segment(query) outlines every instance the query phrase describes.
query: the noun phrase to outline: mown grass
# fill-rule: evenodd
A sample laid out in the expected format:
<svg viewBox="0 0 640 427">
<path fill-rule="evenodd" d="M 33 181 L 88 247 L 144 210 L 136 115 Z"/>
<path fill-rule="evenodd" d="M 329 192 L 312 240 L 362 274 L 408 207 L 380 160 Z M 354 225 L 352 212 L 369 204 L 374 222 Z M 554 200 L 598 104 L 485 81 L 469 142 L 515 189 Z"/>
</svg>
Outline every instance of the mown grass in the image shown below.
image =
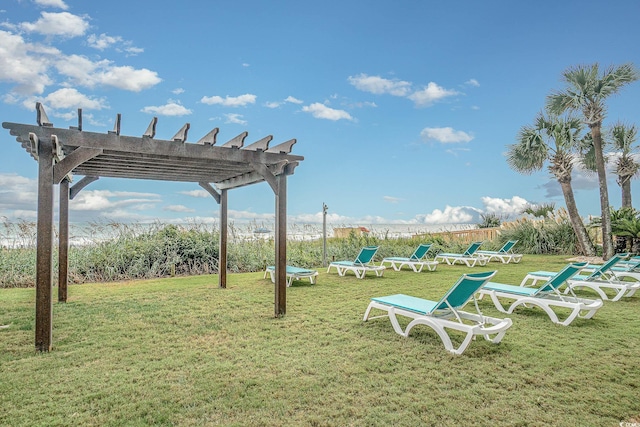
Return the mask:
<svg viewBox="0 0 640 427">
<path fill-rule="evenodd" d="M 567 263 L 564 256 L 527 255 L 521 264 L 470 268 L 440 265 L 436 272 L 387 271 L 382 278 L 339 277 L 320 270 L 317 286 L 297 281 L 287 292 L 287 314 L 282 318 L 273 318 L 273 285 L 259 273 L 230 274 L 227 289 L 218 289 L 216 275 L 70 286 L 68 303 L 54 303 L 54 350 L 43 355 L 34 351 L 34 289 L 0 289 L 0 325 L 10 325 L 0 331 L 0 425 L 23 426 L 221 425 L 254 426 L 383 426 L 447 425 L 511 426 L 613 426 L 640 415 L 638 353 L 640 349 L 640 297 L 607 304 L 590 320 L 578 320 L 568 327 L 555 326 L 539 310 L 523 309 L 510 316 L 514 323 L 500 345 L 475 340 L 461 357 L 448 354 L 435 334 L 423 326 L 415 328 L 408 339 L 395 334 L 387 318 L 361 322 L 370 298 L 399 292 L 436 300 L 463 272 L 499 269 L 496 281 L 518 283 L 527 271 L 559 268 Z M 485 314 L 500 316 L 487 299 L 479 303 Z"/>
</svg>

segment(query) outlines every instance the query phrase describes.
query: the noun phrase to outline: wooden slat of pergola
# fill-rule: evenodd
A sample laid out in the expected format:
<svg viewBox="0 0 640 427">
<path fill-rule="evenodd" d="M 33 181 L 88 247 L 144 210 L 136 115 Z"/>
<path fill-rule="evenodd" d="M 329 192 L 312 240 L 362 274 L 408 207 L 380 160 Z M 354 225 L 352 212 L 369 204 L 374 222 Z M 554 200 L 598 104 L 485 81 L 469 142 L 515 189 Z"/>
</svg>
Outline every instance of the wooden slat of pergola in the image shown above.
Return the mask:
<svg viewBox="0 0 640 427">
<path fill-rule="evenodd" d="M 155 140 L 157 118 L 153 119 L 141 137 L 121 136 L 121 114 L 117 115 L 113 130 L 104 134 L 82 131 L 82 111 L 78 109 L 78 126 L 67 129 L 53 127 L 39 102 L 36 106 L 38 125 L 30 125 L 6 122 L 2 124 L 38 163 L 38 196 L 35 346 L 38 351 L 50 351 L 52 347 L 52 288 L 53 186 L 60 184 L 59 283 L 58 301 L 67 301 L 68 235 L 68 203 L 87 185 L 101 177 L 113 177 L 198 183 L 220 204 L 219 286 L 225 289 L 227 276 L 228 210 L 228 190 L 266 181 L 275 193 L 276 226 L 275 247 L 276 259 L 275 316 L 286 314 L 286 179 L 304 157 L 290 154 L 296 139 L 268 148 L 273 136 L 267 136 L 245 147 L 244 141 L 249 133 L 244 132 L 219 146 L 215 146 L 218 133 L 217 127 L 193 144 L 186 141 L 190 125 L 186 124 L 169 140 Z M 69 186 L 73 175 L 84 175 L 75 185 Z"/>
</svg>

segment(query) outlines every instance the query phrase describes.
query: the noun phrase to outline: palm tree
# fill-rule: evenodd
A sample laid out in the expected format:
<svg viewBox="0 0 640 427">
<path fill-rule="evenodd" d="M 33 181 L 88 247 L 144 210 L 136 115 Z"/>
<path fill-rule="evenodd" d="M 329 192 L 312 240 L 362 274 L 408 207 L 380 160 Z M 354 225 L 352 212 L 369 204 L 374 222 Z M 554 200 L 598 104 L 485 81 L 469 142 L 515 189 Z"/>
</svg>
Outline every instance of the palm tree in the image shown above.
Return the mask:
<svg viewBox="0 0 640 427">
<path fill-rule="evenodd" d="M 606 260 L 611 257 L 614 251 L 612 242 L 611 225 L 609 214 L 609 201 L 601 129 L 603 121 L 606 115 L 606 107 L 605 100 L 611 95 L 616 93 L 624 86 L 640 78 L 638 72 L 632 64 L 626 64 L 616 67 L 609 67 L 600 75 L 598 63 L 590 65 L 583 65 L 567 69 L 563 74 L 563 79 L 567 86 L 565 90 L 555 92 L 548 96 L 547 103 L 549 111 L 555 114 L 561 114 L 567 111 L 582 111 L 583 119 L 591 131 L 595 160 L 600 190 L 600 199 L 602 219 L 603 249 L 603 256 Z"/>
<path fill-rule="evenodd" d="M 633 146 L 637 136 L 637 130 L 635 125 L 627 126 L 619 122 L 613 126 L 611 131 L 613 147 L 620 153 L 615 162 L 616 169 L 617 181 L 622 190 L 622 208 L 632 208 L 631 187 L 631 179 L 638 175 L 640 169 L 640 165 L 634 158 L 634 151 L 638 148 Z"/>
<path fill-rule="evenodd" d="M 542 169 L 545 163 L 549 161 L 548 170 L 556 179 L 561 187 L 570 221 L 578 242 L 579 249 L 582 254 L 588 256 L 595 256 L 595 249 L 588 235 L 584 224 L 578 212 L 571 183 L 571 176 L 582 127 L 580 120 L 572 117 L 561 118 L 553 115 L 547 117 L 542 113 L 538 113 L 534 125 L 526 125 L 521 128 L 518 135 L 518 143 L 508 146 L 507 161 L 510 167 L 520 173 L 529 174 Z"/>
</svg>

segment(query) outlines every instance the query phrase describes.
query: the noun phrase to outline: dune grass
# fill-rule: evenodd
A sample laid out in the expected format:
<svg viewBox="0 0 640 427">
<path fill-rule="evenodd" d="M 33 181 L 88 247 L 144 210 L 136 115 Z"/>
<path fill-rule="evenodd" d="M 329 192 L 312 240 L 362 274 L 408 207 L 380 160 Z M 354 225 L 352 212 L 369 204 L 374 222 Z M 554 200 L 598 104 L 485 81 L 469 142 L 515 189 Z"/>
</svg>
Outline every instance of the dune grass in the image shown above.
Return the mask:
<svg viewBox="0 0 640 427">
<path fill-rule="evenodd" d="M 415 327 L 408 339 L 395 334 L 387 318 L 361 322 L 370 297 L 401 293 L 437 300 L 463 272 L 497 269 L 496 281 L 517 284 L 527 271 L 560 268 L 567 263 L 564 256 L 528 256 L 518 265 L 491 264 L 473 269 L 440 265 L 436 272 L 386 271 L 384 277 L 359 279 L 320 272 L 317 285 L 297 281 L 287 292 L 287 316 L 273 318 L 273 285 L 259 273 L 231 274 L 227 289 L 217 289 L 217 275 L 71 286 L 67 304 L 54 303 L 54 350 L 43 355 L 34 351 L 34 289 L 0 289 L 0 325 L 10 326 L 0 329 L 0 425 L 23 426 L 221 425 L 260 426 L 492 425 L 613 426 L 640 416 L 638 355 L 640 348 L 640 296 L 605 305 L 592 320 L 578 320 L 568 327 L 553 325 L 540 310 L 522 309 L 510 316 L 515 323 L 499 346 L 478 339 L 460 356 L 449 355 L 435 334 L 425 327 Z M 501 316 L 486 299 L 479 303 L 486 315 Z"/>
</svg>

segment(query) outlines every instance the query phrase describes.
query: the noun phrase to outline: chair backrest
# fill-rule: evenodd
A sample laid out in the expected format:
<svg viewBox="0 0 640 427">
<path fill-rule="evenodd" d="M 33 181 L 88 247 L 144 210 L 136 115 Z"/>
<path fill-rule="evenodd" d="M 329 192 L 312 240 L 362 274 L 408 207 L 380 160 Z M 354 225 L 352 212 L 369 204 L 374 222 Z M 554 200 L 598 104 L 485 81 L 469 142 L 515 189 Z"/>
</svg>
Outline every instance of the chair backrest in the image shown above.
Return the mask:
<svg viewBox="0 0 640 427">
<path fill-rule="evenodd" d="M 593 271 L 587 278 L 586 280 L 594 280 L 600 277 L 604 274 L 609 270 L 622 259 L 627 258 L 629 254 L 614 254 L 607 262 L 603 264 L 598 268 Z"/>
<path fill-rule="evenodd" d="M 448 309 L 452 308 L 455 309 L 459 308 L 465 305 L 482 286 L 484 286 L 498 271 L 490 271 L 479 273 L 463 274 L 458 280 L 436 304 L 432 311 Z"/>
<path fill-rule="evenodd" d="M 470 256 L 472 255 L 479 249 L 483 242 L 473 242 L 466 250 L 463 254 L 465 256 Z"/>
<path fill-rule="evenodd" d="M 411 260 L 417 261 L 423 258 L 427 253 L 432 245 L 433 244 L 420 244 L 418 247 L 410 257 L 410 261 Z"/>
<path fill-rule="evenodd" d="M 508 240 L 498 252 L 503 253 L 508 253 L 518 241 L 519 240 Z"/>
<path fill-rule="evenodd" d="M 360 252 L 356 258 L 354 262 L 356 264 L 363 264 L 361 265 L 367 264 L 371 261 L 376 252 L 377 252 L 378 248 L 377 246 L 367 246 L 362 248 Z"/>
<path fill-rule="evenodd" d="M 566 266 L 554 276 L 542 285 L 534 294 L 538 294 L 544 292 L 556 292 L 559 287 L 568 279 L 575 275 L 583 268 L 589 263 L 583 262 L 581 263 L 571 263 Z"/>
<path fill-rule="evenodd" d="M 626 266 L 626 267 L 628 271 L 632 271 L 637 269 L 640 268 L 640 258 L 636 257 L 634 257 L 629 260 L 627 265 Z"/>
</svg>

